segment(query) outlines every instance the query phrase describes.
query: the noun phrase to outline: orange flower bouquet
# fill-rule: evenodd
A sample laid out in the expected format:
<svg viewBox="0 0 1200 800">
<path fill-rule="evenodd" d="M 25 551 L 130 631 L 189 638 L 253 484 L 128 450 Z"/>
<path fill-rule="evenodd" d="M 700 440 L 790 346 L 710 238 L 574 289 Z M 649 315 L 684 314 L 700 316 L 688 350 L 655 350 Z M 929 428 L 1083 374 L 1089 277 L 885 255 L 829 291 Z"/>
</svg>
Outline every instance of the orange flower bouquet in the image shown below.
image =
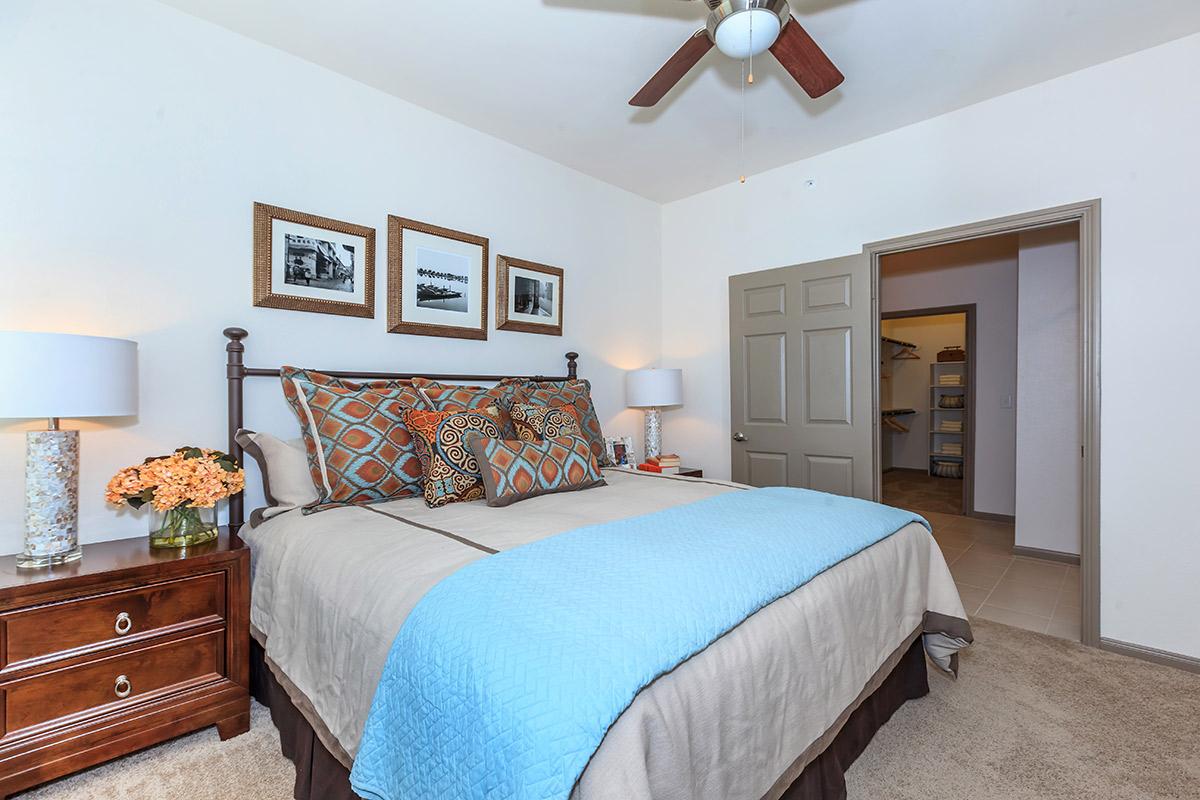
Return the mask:
<svg viewBox="0 0 1200 800">
<path fill-rule="evenodd" d="M 216 504 L 220 500 L 242 491 L 244 487 L 244 472 L 233 457 L 219 451 L 183 446 L 170 455 L 148 458 L 141 464 L 122 469 L 109 482 L 106 491 L 106 500 L 114 505 L 127 504 L 134 508 L 151 504 L 151 547 L 183 547 L 213 540 L 217 537 Z"/>
</svg>

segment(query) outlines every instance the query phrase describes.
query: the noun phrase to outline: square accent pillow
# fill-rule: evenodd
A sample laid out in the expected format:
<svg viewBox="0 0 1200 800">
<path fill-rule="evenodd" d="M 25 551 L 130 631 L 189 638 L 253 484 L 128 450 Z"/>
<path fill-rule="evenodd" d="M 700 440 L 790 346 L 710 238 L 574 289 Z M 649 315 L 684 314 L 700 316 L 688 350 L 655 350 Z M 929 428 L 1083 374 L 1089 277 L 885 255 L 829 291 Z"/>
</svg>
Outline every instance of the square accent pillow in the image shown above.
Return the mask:
<svg viewBox="0 0 1200 800">
<path fill-rule="evenodd" d="M 397 405 L 397 411 L 402 414 L 406 425 L 413 435 L 417 451 L 423 468 L 424 481 L 423 496 L 429 508 L 441 507 L 451 503 L 477 500 L 486 497 L 476 457 L 468 445 L 467 437 L 472 434 L 488 438 L 501 438 L 501 410 L 494 406 L 468 411 L 432 411 L 403 408 Z"/>
<path fill-rule="evenodd" d="M 492 507 L 502 507 L 541 495 L 582 490 L 605 485 L 599 465 L 586 439 L 580 436 L 564 436 L 537 442 L 497 440 L 471 435 L 469 441 L 479 465 L 488 505 Z"/>
<path fill-rule="evenodd" d="M 425 400 L 428 409 L 453 411 L 470 410 L 496 405 L 507 411 L 518 396 L 519 386 L 517 379 L 506 379 L 492 387 L 445 384 L 426 378 L 416 377 L 411 380 L 413 385 Z"/>
<path fill-rule="evenodd" d="M 254 529 L 265 520 L 297 508 L 318 502 L 318 496 L 310 475 L 304 441 L 300 439 L 284 441 L 270 434 L 241 429 L 235 433 L 235 439 L 247 455 L 251 456 L 259 466 L 267 507 L 253 510 L 249 518 L 249 526 Z"/>
<path fill-rule="evenodd" d="M 535 442 L 567 435 L 582 436 L 582 431 L 573 406 L 541 406 L 518 403 L 512 406 L 510 413 L 517 439 L 530 442 Z"/>
<path fill-rule="evenodd" d="M 501 409 L 501 429 L 504 438 L 518 438 L 508 417 L 509 410 L 518 397 L 520 379 L 505 379 L 493 386 L 467 386 L 452 384 L 444 384 L 434 380 L 420 377 L 414 377 L 412 383 L 425 402 L 424 408 L 441 411 L 456 411 L 475 410 L 493 406 Z"/>
<path fill-rule="evenodd" d="M 300 422 L 311 476 L 319 498 L 308 509 L 315 510 L 334 505 L 379 502 L 417 495 L 422 492 L 423 470 L 412 437 L 394 406 L 424 408 L 424 402 L 415 389 L 405 381 L 352 382 L 315 372 L 284 366 L 281 371 L 284 394 Z"/>
<path fill-rule="evenodd" d="M 536 381 L 525 380 L 517 384 L 519 395 L 517 402 L 545 406 L 571 406 L 576 413 L 584 436 L 587 440 L 598 463 L 602 466 L 608 466 L 603 432 L 590 395 L 590 384 L 587 380 L 577 379 L 570 379 L 565 381 Z"/>
</svg>

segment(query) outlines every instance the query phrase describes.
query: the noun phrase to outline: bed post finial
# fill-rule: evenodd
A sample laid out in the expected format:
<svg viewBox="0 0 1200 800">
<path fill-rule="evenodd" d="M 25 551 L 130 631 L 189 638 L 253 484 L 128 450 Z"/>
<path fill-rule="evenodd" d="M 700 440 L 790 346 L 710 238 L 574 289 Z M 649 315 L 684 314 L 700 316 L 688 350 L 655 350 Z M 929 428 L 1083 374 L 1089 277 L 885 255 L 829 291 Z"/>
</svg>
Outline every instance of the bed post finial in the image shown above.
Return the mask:
<svg viewBox="0 0 1200 800">
<path fill-rule="evenodd" d="M 568 377 L 572 379 L 577 378 L 577 361 L 579 354 L 575 352 L 569 352 L 565 354 L 567 360 L 568 372 Z"/>
<path fill-rule="evenodd" d="M 245 329 L 235 327 L 224 328 L 223 334 L 229 341 L 226 346 L 227 360 L 226 367 L 227 387 L 227 421 L 228 451 L 241 466 L 244 453 L 236 440 L 236 434 L 243 424 L 243 382 L 245 376 L 243 358 L 245 347 L 241 341 L 249 335 Z M 235 535 L 244 521 L 243 495 L 239 493 L 230 497 L 229 506 L 229 527 Z"/>
</svg>

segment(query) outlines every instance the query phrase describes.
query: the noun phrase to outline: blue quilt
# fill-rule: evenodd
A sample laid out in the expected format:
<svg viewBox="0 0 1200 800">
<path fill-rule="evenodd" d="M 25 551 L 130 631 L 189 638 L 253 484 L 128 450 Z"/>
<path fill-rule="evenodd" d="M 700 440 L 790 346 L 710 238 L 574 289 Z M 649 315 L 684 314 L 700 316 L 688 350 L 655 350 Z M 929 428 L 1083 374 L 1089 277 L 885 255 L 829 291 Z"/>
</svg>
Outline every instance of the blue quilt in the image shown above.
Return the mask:
<svg viewBox="0 0 1200 800">
<path fill-rule="evenodd" d="M 798 489 L 768 488 L 733 492 L 640 517 L 581 528 L 478 560 L 442 580 L 414 607 L 393 644 L 370 711 L 351 776 L 354 791 L 372 800 L 566 799 L 611 725 L 646 685 L 705 648 L 755 612 L 838 563 L 922 518 L 904 511 L 864 501 Z"/>
</svg>

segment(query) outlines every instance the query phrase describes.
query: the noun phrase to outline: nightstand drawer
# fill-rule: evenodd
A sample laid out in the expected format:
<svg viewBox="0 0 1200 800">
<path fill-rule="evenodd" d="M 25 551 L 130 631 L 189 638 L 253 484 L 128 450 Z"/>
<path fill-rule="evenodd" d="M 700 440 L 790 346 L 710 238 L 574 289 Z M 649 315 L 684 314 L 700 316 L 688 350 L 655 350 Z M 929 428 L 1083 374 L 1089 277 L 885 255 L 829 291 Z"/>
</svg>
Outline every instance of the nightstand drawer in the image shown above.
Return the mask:
<svg viewBox="0 0 1200 800">
<path fill-rule="evenodd" d="M 225 617 L 225 572 L 216 572 L 188 578 L 147 585 L 139 588 L 94 595 L 29 608 L 0 615 L 4 631 L 3 668 L 10 671 L 24 662 L 71 654 L 85 648 L 119 645 L 128 640 L 138 640 L 171 627 L 217 621 Z"/>
<path fill-rule="evenodd" d="M 4 738 L 25 730 L 57 721 L 61 723 L 72 722 L 113 709 L 113 705 L 126 706 L 148 701 L 189 685 L 200 685 L 220 679 L 225 674 L 224 629 L 213 631 L 149 646 L 135 651 L 46 672 L 0 685 L 4 700 Z"/>
</svg>

